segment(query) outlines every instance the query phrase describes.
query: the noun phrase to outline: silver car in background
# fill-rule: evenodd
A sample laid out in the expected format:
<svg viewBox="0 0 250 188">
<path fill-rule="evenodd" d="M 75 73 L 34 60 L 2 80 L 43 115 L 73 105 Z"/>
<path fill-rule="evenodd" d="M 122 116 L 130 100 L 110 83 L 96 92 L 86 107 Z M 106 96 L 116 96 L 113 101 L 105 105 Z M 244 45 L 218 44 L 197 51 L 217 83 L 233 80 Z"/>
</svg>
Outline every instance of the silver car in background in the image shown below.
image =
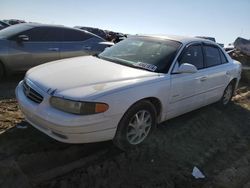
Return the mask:
<svg viewBox="0 0 250 188">
<path fill-rule="evenodd" d="M 78 29 L 61 26 L 39 24 L 29 23 L 25 23 L 8 27 L 0 31 L 0 79 L 6 74 L 20 72 L 24 72 L 32 67 L 48 62 L 55 60 L 72 57 L 88 55 L 94 55 L 99 53 L 103 51 L 106 47 L 111 46 L 104 39 L 86 31 L 83 31 Z"/>
</svg>

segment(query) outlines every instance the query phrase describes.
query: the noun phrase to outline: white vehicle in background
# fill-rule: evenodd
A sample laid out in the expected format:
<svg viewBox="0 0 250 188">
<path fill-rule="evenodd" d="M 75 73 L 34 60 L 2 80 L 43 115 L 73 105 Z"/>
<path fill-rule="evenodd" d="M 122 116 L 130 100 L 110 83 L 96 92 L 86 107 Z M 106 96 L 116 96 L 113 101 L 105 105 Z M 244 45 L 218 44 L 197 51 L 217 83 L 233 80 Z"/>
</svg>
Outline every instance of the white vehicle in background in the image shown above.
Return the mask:
<svg viewBox="0 0 250 188">
<path fill-rule="evenodd" d="M 160 36 L 136 36 L 127 39 L 106 50 L 97 57 L 91 56 L 73 58 L 57 61 L 30 69 L 27 73 L 24 80 L 20 82 L 16 89 L 16 94 L 21 110 L 30 124 L 51 137 L 59 141 L 69 143 L 84 143 L 111 140 L 120 148 L 127 149 L 142 143 L 147 138 L 157 124 L 185 113 L 218 101 L 223 107 L 229 103 L 238 84 L 241 74 L 241 64 L 231 59 L 220 46 L 209 40 L 195 38 Z"/>
</svg>

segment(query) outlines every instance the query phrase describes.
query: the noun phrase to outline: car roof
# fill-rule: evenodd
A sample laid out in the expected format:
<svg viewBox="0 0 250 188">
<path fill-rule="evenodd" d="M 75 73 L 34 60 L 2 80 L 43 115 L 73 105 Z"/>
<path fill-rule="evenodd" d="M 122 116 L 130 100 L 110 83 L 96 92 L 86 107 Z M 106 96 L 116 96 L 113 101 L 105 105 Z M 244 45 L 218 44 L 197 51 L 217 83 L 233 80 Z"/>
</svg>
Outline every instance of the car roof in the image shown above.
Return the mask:
<svg viewBox="0 0 250 188">
<path fill-rule="evenodd" d="M 83 26 L 76 26 L 73 28 L 77 28 L 84 29 L 82 28 L 87 29 L 99 30 L 103 30 L 98 28 L 93 27 Z"/>
<path fill-rule="evenodd" d="M 139 36 L 146 37 L 150 37 L 162 39 L 167 39 L 176 41 L 180 42 L 184 44 L 187 44 L 193 42 L 204 42 L 212 44 L 216 44 L 216 43 L 210 40 L 206 39 L 199 38 L 187 36 L 170 35 L 156 35 L 153 34 L 149 35 L 136 35 Z"/>
<path fill-rule="evenodd" d="M 24 25 L 28 26 L 32 28 L 37 27 L 45 27 L 60 28 L 64 28 L 69 29 L 76 30 L 87 33 L 90 35 L 94 36 L 103 40 L 105 40 L 95 34 L 92 33 L 86 30 L 82 30 L 78 28 L 69 27 L 62 25 L 49 24 L 33 23 L 21 23 L 16 25 Z"/>
<path fill-rule="evenodd" d="M 62 28 L 66 28 L 77 29 L 75 28 L 67 27 L 63 25 L 59 25 L 49 24 L 33 23 L 21 23 L 19 24 L 26 25 L 32 27 L 55 27 L 59 28 L 57 27 Z"/>
</svg>

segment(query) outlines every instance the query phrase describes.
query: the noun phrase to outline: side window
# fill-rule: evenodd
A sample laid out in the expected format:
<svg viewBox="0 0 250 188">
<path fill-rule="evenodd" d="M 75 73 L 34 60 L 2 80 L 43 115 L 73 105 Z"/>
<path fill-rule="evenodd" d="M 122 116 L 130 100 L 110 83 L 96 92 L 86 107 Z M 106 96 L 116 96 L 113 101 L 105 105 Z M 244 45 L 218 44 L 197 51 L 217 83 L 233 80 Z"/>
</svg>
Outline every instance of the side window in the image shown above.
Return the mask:
<svg viewBox="0 0 250 188">
<path fill-rule="evenodd" d="M 59 42 L 63 41 L 63 30 L 60 28 L 47 27 L 47 29 L 45 26 L 44 28 L 40 28 L 43 32 L 44 33 L 41 39 L 41 41 L 55 42 Z"/>
<path fill-rule="evenodd" d="M 222 50 L 218 50 L 220 51 L 220 55 L 222 64 L 228 63 L 227 57 L 226 59 L 224 52 L 223 54 Z"/>
<path fill-rule="evenodd" d="M 180 64 L 187 63 L 194 65 L 197 69 L 202 69 L 203 67 L 203 56 L 202 49 L 201 45 L 193 45 L 191 46 L 190 46 L 186 49 L 181 57 L 180 61 L 179 62 Z"/>
<path fill-rule="evenodd" d="M 25 31 L 19 34 L 20 35 L 27 35 L 29 37 L 29 41 L 34 42 L 48 42 L 61 41 L 63 40 L 62 33 L 62 29 L 58 28 L 48 27 L 38 27 Z"/>
<path fill-rule="evenodd" d="M 209 46 L 204 46 L 205 58 L 206 66 L 209 67 L 219 65 L 221 64 L 220 55 L 219 49 L 217 47 Z"/>
<path fill-rule="evenodd" d="M 38 41 L 42 41 L 42 37 L 44 36 L 44 31 L 39 28 L 32 28 L 34 29 L 27 30 L 18 34 L 19 35 L 25 35 L 29 37 L 29 41 L 33 42 Z"/>
<path fill-rule="evenodd" d="M 93 36 L 89 34 L 84 32 L 85 31 L 79 31 L 71 29 L 64 29 L 64 41 L 84 41 L 93 37 Z"/>
</svg>

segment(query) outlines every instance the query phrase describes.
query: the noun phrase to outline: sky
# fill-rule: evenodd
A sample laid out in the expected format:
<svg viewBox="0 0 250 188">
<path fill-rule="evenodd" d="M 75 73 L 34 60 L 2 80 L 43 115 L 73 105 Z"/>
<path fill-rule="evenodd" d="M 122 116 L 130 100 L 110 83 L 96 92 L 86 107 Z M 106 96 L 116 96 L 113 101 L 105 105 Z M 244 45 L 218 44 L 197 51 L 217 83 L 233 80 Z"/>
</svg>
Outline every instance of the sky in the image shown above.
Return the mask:
<svg viewBox="0 0 250 188">
<path fill-rule="evenodd" d="M 0 19 L 21 19 L 26 21 L 50 24 L 58 24 L 68 26 L 88 26 L 95 27 L 131 34 L 165 34 L 191 36 L 208 36 L 215 37 L 217 41 L 226 45 L 234 41 L 239 36 L 250 40 L 250 0 L 160 0 L 109 0 L 107 1 L 99 0 L 26 0 L 22 1 L 18 0 L 0 0 Z"/>
</svg>

